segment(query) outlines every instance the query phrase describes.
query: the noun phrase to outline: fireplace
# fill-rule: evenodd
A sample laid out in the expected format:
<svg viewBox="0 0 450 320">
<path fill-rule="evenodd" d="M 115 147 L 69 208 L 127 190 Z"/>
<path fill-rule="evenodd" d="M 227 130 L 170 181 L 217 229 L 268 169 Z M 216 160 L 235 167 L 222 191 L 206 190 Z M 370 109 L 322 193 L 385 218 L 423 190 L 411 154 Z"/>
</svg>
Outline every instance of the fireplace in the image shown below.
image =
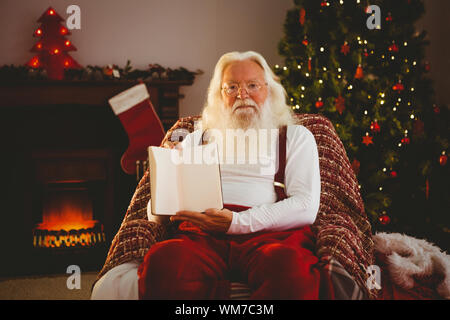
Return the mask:
<svg viewBox="0 0 450 320">
<path fill-rule="evenodd" d="M 0 139 L 2 150 L 0 161 L 3 188 L 0 215 L 2 230 L 0 234 L 0 250 L 2 257 L 0 268 L 0 277 L 53 273 L 64 274 L 68 265 L 79 265 L 82 271 L 100 270 L 105 260 L 111 241 L 119 228 L 137 184 L 136 175 L 125 174 L 120 166 L 120 159 L 128 146 L 128 137 L 121 123 L 108 104 L 108 99 L 138 83 L 126 81 L 27 81 L 0 83 Z M 147 84 L 153 104 L 167 130 L 176 120 L 177 114 L 164 115 L 164 108 L 178 109 L 178 100 L 167 93 L 178 93 L 178 87 L 187 83 L 167 81 Z"/>
<path fill-rule="evenodd" d="M 42 200 L 43 204 L 41 212 L 43 222 L 37 224 L 33 230 L 33 248 L 56 248 L 79 247 L 92 247 L 100 243 L 105 242 L 105 236 L 103 226 L 99 220 L 93 220 L 93 208 L 92 204 L 93 200 L 89 196 L 89 191 L 87 187 L 80 187 L 73 183 L 63 183 L 65 184 L 50 185 L 46 187 L 46 191 Z"/>
<path fill-rule="evenodd" d="M 113 190 L 113 180 L 112 169 L 113 156 L 109 150 L 94 150 L 44 151 L 34 152 L 32 157 L 33 185 L 33 248 L 40 250 L 63 250 L 67 248 L 83 248 L 88 249 L 102 247 L 106 244 L 105 225 L 109 227 L 111 221 Z"/>
</svg>

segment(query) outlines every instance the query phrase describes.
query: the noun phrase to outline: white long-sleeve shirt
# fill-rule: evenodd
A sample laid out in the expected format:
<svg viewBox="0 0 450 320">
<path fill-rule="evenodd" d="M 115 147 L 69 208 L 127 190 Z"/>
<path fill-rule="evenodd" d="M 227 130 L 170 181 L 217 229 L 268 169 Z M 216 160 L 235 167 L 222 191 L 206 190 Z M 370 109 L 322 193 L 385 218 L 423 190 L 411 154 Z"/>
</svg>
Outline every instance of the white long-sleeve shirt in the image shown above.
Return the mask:
<svg viewBox="0 0 450 320">
<path fill-rule="evenodd" d="M 285 177 L 285 191 L 288 198 L 277 202 L 276 194 L 274 190 L 274 170 L 268 169 L 276 167 L 276 157 L 270 156 L 271 152 L 260 154 L 257 163 L 247 163 L 238 164 L 235 158 L 228 162 L 229 158 L 218 148 L 221 160 L 220 169 L 224 204 L 246 205 L 252 208 L 239 212 L 233 212 L 233 219 L 227 234 L 244 234 L 263 230 L 270 231 L 280 231 L 312 224 L 315 220 L 318 211 L 320 200 L 320 176 L 317 146 L 313 135 L 308 129 L 300 125 L 288 126 L 286 135 L 287 139 Z M 123 292 L 128 292 L 128 299 L 137 299 L 137 274 L 138 262 L 127 263 L 125 271 L 123 265 L 117 266 L 106 273 L 97 283 L 93 290 L 92 299 L 120 299 L 125 298 Z M 199 130 L 187 135 L 177 148 L 186 148 L 192 145 L 198 145 L 201 138 Z M 134 279 L 135 283 L 126 285 L 122 279 L 125 273 L 128 279 Z M 276 146 L 278 142 L 278 138 L 271 142 Z M 157 219 L 149 213 L 149 219 Z M 121 285 L 126 287 L 121 290 Z M 134 292 L 129 288 L 135 288 Z"/>
<path fill-rule="evenodd" d="M 288 198 L 278 202 L 274 188 L 274 170 L 267 170 L 271 167 L 276 169 L 276 153 L 272 156 L 270 150 L 275 150 L 278 143 L 278 137 L 268 142 L 273 144 L 265 149 L 269 152 L 257 152 L 259 158 L 251 164 L 248 156 L 245 162 L 245 154 L 241 154 L 238 158 L 227 156 L 230 149 L 223 149 L 219 146 L 220 169 L 222 184 L 223 198 L 224 204 L 235 204 L 252 207 L 250 209 L 240 212 L 233 212 L 233 219 L 227 234 L 237 234 L 250 233 L 264 230 L 279 231 L 312 224 L 315 220 L 319 206 L 320 198 L 320 176 L 318 155 L 316 143 L 313 135 L 308 129 L 300 125 L 288 126 L 286 135 L 287 139 L 285 177 L 286 194 Z M 185 137 L 179 148 L 185 148 L 195 145 L 199 145 L 201 138 L 201 131 L 197 130 Z M 237 159 L 241 159 L 244 164 L 239 164 Z M 246 134 L 242 131 L 242 135 Z"/>
</svg>

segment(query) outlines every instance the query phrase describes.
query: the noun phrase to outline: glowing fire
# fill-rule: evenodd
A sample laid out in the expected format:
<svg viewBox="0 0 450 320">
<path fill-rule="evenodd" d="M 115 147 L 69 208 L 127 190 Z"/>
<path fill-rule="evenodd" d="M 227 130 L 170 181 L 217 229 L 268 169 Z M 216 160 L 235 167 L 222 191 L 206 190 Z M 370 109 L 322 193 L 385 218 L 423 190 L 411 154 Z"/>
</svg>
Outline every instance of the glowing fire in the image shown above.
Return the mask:
<svg viewBox="0 0 450 320">
<path fill-rule="evenodd" d="M 43 222 L 38 225 L 37 228 L 50 231 L 67 230 L 65 231 L 84 229 L 89 228 L 93 228 L 98 221 L 92 220 L 92 202 L 88 199 L 87 194 L 76 192 L 62 192 L 57 194 L 56 194 L 45 201 L 43 213 Z"/>
<path fill-rule="evenodd" d="M 47 197 L 43 210 L 43 222 L 38 224 L 33 232 L 33 245 L 36 247 L 61 247 L 90 246 L 101 242 L 105 242 L 105 235 L 102 227 L 99 222 L 93 219 L 93 213 L 92 204 L 86 192 L 66 192 L 54 192 L 51 197 Z"/>
</svg>

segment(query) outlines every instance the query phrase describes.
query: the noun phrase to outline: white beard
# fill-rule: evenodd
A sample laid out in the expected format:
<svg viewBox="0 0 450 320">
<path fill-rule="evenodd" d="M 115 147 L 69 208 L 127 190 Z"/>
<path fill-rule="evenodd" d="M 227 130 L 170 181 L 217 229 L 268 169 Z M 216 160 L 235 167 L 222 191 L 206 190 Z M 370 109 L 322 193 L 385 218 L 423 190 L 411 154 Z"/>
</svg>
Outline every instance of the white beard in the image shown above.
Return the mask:
<svg viewBox="0 0 450 320">
<path fill-rule="evenodd" d="M 232 129 L 241 129 L 245 130 L 250 129 L 267 129 L 278 128 L 279 126 L 274 118 L 270 104 L 270 99 L 266 99 L 265 103 L 260 106 L 258 106 L 254 100 L 250 99 L 240 100 L 238 98 L 232 107 L 226 107 L 225 103 L 221 102 L 220 111 L 213 115 L 208 115 L 209 125 L 207 127 L 221 130 Z"/>
<path fill-rule="evenodd" d="M 207 114 L 208 120 L 207 129 L 213 129 L 206 131 L 205 140 L 211 142 L 217 142 L 221 154 L 229 158 L 234 158 L 233 163 L 237 163 L 237 158 L 244 159 L 249 163 L 251 154 L 257 154 L 257 163 L 261 155 L 276 157 L 276 151 L 273 146 L 274 140 L 278 135 L 278 130 L 280 123 L 273 114 L 270 99 L 266 99 L 265 103 L 259 106 L 251 99 L 242 100 L 238 99 L 232 107 L 226 107 L 224 103 L 220 101 L 220 106 L 213 111 Z M 257 138 L 242 142 L 236 142 L 236 144 L 243 143 L 245 149 L 235 150 L 233 146 L 231 149 L 227 149 L 228 134 L 236 134 L 240 139 L 248 133 Z M 261 153 L 253 152 L 255 150 L 267 150 Z M 234 144 L 234 138 L 229 142 Z"/>
</svg>

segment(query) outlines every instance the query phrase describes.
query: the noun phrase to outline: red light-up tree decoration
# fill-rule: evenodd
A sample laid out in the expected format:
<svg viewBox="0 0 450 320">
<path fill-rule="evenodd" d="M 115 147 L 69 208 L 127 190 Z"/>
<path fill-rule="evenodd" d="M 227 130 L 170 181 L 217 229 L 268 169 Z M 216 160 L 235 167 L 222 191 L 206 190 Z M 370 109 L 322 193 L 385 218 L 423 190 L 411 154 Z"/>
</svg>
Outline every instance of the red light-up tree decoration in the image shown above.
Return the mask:
<svg viewBox="0 0 450 320">
<path fill-rule="evenodd" d="M 39 41 L 32 47 L 31 52 L 37 52 L 37 54 L 26 64 L 33 68 L 42 68 L 46 70 L 49 79 L 56 80 L 62 80 L 64 77 L 64 73 L 65 69 L 78 69 L 82 67 L 66 52 L 77 50 L 75 46 L 65 37 L 72 34 L 70 32 L 61 22 L 65 20 L 52 8 L 50 6 L 37 21 L 42 24 L 35 31 L 33 36 L 39 38 Z"/>
</svg>

